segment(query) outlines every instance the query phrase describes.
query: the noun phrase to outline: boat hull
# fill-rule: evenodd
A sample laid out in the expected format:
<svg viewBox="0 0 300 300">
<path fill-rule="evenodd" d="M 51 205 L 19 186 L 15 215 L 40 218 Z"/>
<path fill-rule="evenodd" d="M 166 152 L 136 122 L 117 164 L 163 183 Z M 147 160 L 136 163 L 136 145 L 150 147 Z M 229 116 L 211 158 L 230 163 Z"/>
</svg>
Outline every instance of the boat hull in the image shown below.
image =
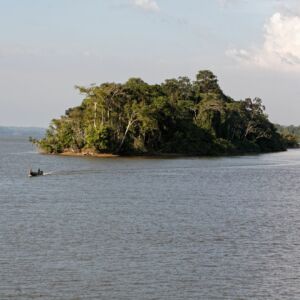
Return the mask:
<svg viewBox="0 0 300 300">
<path fill-rule="evenodd" d="M 28 177 L 32 177 L 43 176 L 43 172 L 39 172 L 41 173 L 31 171 L 30 173 L 29 171 Z"/>
</svg>

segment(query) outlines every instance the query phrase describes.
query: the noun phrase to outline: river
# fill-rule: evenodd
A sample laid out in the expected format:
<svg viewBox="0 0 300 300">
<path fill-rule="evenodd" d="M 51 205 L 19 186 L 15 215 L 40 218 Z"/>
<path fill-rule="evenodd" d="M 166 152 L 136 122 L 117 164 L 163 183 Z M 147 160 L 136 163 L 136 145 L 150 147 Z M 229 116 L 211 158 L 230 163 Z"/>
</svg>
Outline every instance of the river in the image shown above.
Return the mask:
<svg viewBox="0 0 300 300">
<path fill-rule="evenodd" d="M 0 138 L 0 299 L 62 299 L 66 300 L 97 299 L 172 299 L 300 299 L 300 150 L 271 154 L 217 158 L 112 158 L 64 157 L 38 154 L 32 145 L 22 138 Z M 27 178 L 27 172 L 30 167 L 34 169 L 40 168 L 46 172 L 46 176 Z"/>
</svg>

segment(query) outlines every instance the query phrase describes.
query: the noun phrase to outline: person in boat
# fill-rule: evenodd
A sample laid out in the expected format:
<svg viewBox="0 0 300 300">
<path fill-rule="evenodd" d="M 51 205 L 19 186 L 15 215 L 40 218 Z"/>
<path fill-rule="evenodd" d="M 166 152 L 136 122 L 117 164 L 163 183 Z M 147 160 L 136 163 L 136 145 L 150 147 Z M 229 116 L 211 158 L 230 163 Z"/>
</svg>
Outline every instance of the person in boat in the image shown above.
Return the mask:
<svg viewBox="0 0 300 300">
<path fill-rule="evenodd" d="M 39 169 L 38 168 L 37 172 L 32 171 L 32 169 L 30 169 L 29 172 L 29 176 L 36 176 L 43 175 L 43 171 Z"/>
</svg>

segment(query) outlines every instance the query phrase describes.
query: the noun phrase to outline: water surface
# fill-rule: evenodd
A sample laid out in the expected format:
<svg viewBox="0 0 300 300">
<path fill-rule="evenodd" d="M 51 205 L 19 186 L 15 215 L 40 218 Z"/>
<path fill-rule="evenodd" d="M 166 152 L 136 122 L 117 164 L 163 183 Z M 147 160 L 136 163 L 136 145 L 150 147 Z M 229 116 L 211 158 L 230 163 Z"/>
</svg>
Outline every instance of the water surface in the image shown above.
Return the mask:
<svg viewBox="0 0 300 300">
<path fill-rule="evenodd" d="M 0 139 L 0 299 L 173 299 L 300 299 L 300 150 L 294 150 L 280 153 L 251 156 L 216 158 L 182 158 L 172 159 L 122 158 L 96 159 L 84 157 L 80 158 L 40 155 L 25 139 Z M 50 175 L 30 179 L 25 175 L 30 167 L 42 169 Z"/>
</svg>

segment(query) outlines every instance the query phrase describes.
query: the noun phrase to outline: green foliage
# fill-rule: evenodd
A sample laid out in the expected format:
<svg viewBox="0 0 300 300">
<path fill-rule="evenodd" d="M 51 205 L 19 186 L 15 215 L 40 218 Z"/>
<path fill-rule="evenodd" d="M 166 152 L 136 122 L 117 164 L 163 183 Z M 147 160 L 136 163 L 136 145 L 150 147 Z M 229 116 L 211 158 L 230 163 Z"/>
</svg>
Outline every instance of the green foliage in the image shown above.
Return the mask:
<svg viewBox="0 0 300 300">
<path fill-rule="evenodd" d="M 112 129 L 107 126 L 103 125 L 98 128 L 95 128 L 91 126 L 88 127 L 85 133 L 86 141 L 86 147 L 95 149 L 98 152 L 109 152 L 112 147 L 111 142 L 112 144 L 112 133 L 113 135 Z"/>
<path fill-rule="evenodd" d="M 222 92 L 218 84 L 218 82 L 217 78 L 211 71 L 207 70 L 202 70 L 201 72 L 200 70 L 196 76 L 196 87 L 198 87 L 199 92 L 205 94 L 209 93 L 213 93 L 217 94 L 222 93 Z"/>
<path fill-rule="evenodd" d="M 160 85 L 150 85 L 139 78 L 131 78 L 125 84 L 105 83 L 98 86 L 82 87 L 76 87 L 84 97 L 81 105 L 67 110 L 64 116 L 53 120 L 44 138 L 38 141 L 39 147 L 49 153 L 59 153 L 67 150 L 78 152 L 88 148 L 96 152 L 105 152 L 131 154 L 152 153 L 175 153 L 193 155 L 212 155 L 236 153 L 274 151 L 283 150 L 287 144 L 287 140 L 282 138 L 264 113 L 265 109 L 260 98 L 236 101 L 225 95 L 219 86 L 217 78 L 211 71 L 205 70 L 198 73 L 194 82 L 185 76 L 177 79 L 169 79 Z"/>
</svg>

